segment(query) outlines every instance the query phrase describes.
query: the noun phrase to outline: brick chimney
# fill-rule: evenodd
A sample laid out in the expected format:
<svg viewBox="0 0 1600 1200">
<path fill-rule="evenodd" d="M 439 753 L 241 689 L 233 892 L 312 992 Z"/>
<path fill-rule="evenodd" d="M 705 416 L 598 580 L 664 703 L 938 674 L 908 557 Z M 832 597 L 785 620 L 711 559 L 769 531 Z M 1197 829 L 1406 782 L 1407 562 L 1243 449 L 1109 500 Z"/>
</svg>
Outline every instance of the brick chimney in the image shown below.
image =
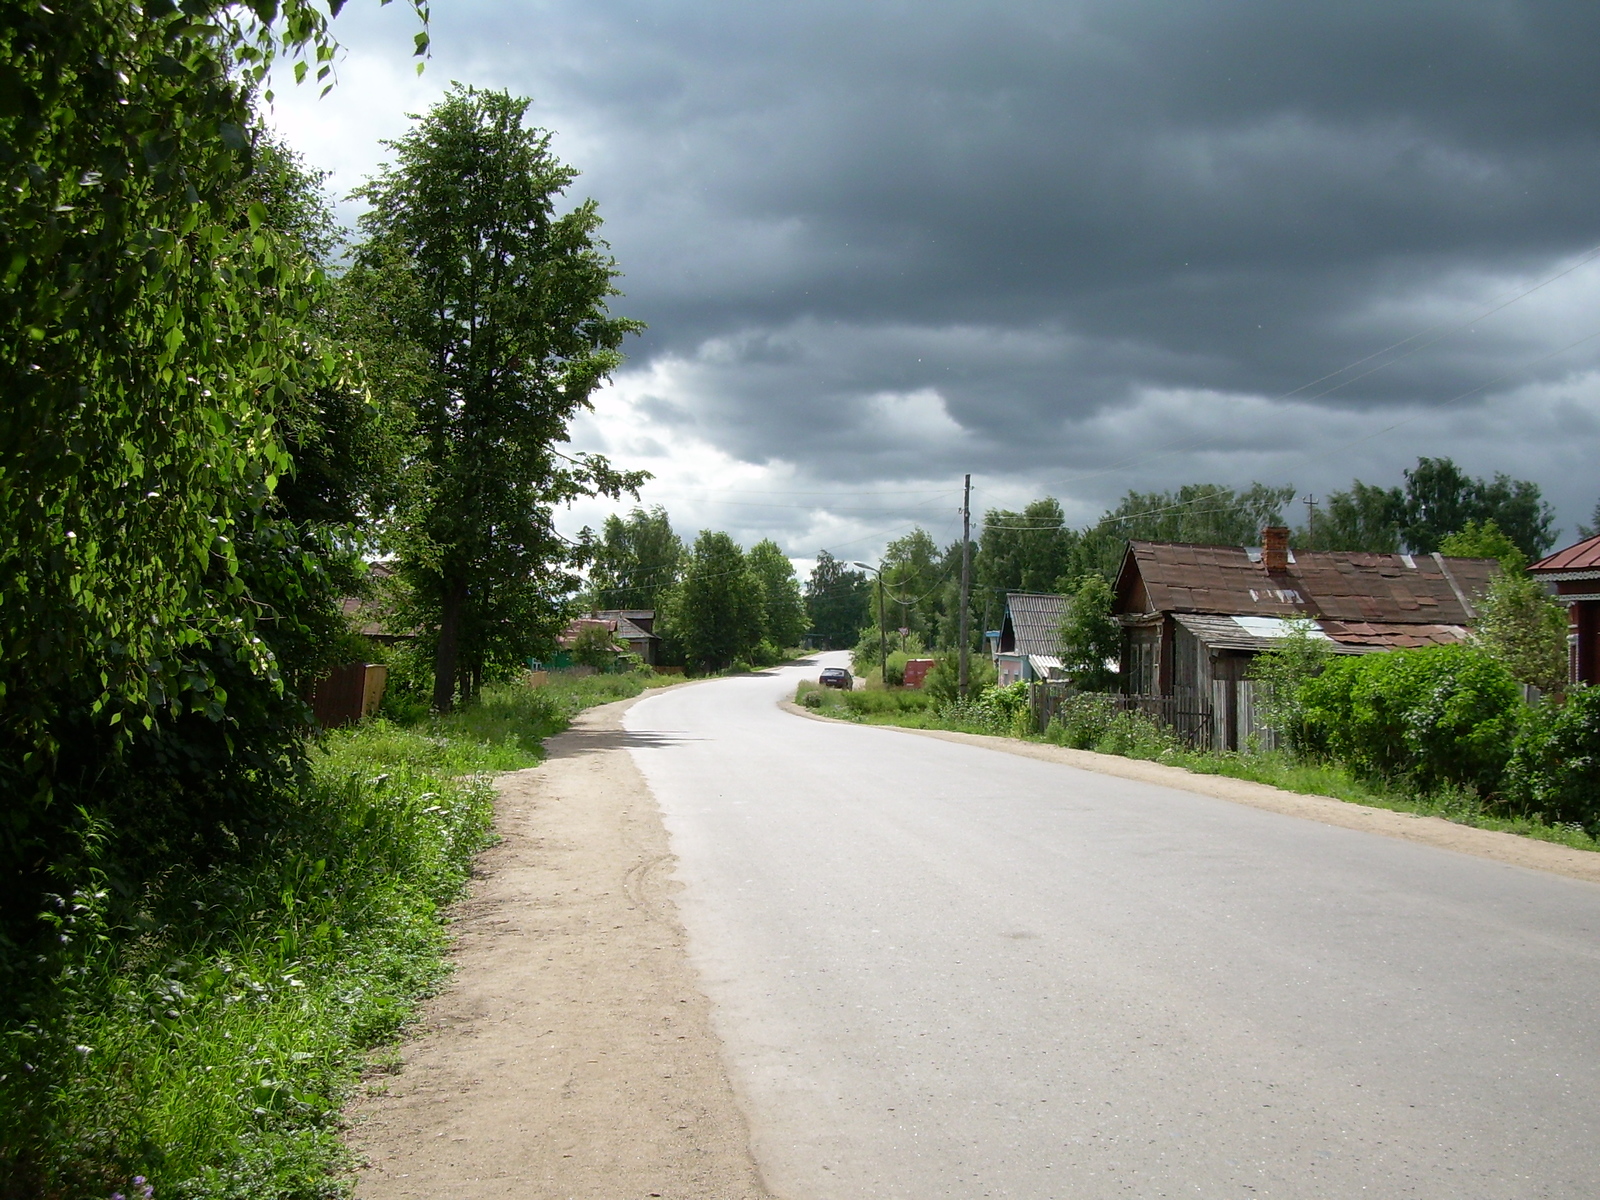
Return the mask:
<svg viewBox="0 0 1600 1200">
<path fill-rule="evenodd" d="M 1289 565 L 1289 528 L 1280 526 L 1264 527 L 1261 532 L 1262 540 L 1262 564 L 1265 571 L 1270 574 L 1286 573 Z"/>
</svg>

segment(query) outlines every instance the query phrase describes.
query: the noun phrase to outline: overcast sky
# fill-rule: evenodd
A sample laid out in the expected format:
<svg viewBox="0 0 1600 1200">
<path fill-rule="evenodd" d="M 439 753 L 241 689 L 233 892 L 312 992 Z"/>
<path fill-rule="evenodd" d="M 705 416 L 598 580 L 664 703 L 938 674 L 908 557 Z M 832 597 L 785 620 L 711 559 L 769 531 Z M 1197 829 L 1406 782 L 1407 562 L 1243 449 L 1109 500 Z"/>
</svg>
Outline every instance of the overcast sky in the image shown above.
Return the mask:
<svg viewBox="0 0 1600 1200">
<path fill-rule="evenodd" d="M 976 510 L 1053 494 L 1082 522 L 1126 493 L 1199 481 L 1291 483 L 1320 495 L 1355 478 L 1390 484 L 1420 455 L 1450 455 L 1470 471 L 1537 479 L 1569 537 L 1600 496 L 1600 4 L 1588 3 L 1131 0 L 916 4 L 454 0 L 433 6 L 433 54 L 419 79 L 408 56 L 416 19 L 401 5 L 351 4 L 334 25 L 345 49 L 331 96 L 281 85 L 274 121 L 345 192 L 383 160 L 381 146 L 454 80 L 526 94 L 562 157 L 583 172 L 572 193 L 596 198 L 624 277 L 615 309 L 650 325 L 573 440 L 656 474 L 642 500 L 665 505 L 680 533 L 723 527 L 747 544 L 770 535 L 793 556 L 870 557 L 915 523 L 947 541 L 957 533 L 961 474 L 973 472 Z M 581 506 L 562 520 L 569 531 L 602 518 L 611 505 Z"/>
</svg>

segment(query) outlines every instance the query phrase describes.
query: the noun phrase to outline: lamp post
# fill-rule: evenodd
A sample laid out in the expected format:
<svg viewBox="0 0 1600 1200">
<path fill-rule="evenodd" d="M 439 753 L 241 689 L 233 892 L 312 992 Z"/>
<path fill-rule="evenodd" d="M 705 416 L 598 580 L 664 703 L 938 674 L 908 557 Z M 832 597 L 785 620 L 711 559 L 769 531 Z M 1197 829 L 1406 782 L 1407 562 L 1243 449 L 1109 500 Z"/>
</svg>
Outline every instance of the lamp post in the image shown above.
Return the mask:
<svg viewBox="0 0 1600 1200">
<path fill-rule="evenodd" d="M 878 603 L 878 621 L 880 637 L 880 676 L 887 689 L 887 665 L 886 632 L 884 621 L 884 606 L 883 583 L 881 568 L 875 568 L 863 562 L 856 562 L 852 564 L 873 573 L 877 581 Z"/>
</svg>

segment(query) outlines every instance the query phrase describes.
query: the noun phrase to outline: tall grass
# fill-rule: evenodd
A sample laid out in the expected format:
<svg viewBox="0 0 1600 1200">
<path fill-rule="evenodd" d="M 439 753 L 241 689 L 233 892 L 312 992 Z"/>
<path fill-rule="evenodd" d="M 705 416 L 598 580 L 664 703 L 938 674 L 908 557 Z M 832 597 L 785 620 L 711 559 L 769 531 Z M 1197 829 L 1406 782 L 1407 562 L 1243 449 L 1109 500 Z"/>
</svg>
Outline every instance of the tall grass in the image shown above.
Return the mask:
<svg viewBox="0 0 1600 1200">
<path fill-rule="evenodd" d="M 415 1005 L 445 974 L 443 908 L 462 892 L 474 854 L 492 839 L 492 773 L 537 763 L 541 741 L 586 706 L 638 693 L 644 684 L 631 677 L 591 677 L 533 690 L 515 684 L 486 689 L 480 704 L 409 729 L 381 720 L 328 735 L 265 852 L 202 870 L 172 869 L 158 879 L 117 881 L 96 867 L 91 836 L 78 884 L 50 904 L 60 950 L 39 985 L 9 999 L 0 1023 L 0 1196 L 76 1200 L 153 1192 L 154 1200 L 318 1200 L 344 1193 L 339 1109 L 362 1071 L 365 1051 L 395 1038 Z"/>
</svg>

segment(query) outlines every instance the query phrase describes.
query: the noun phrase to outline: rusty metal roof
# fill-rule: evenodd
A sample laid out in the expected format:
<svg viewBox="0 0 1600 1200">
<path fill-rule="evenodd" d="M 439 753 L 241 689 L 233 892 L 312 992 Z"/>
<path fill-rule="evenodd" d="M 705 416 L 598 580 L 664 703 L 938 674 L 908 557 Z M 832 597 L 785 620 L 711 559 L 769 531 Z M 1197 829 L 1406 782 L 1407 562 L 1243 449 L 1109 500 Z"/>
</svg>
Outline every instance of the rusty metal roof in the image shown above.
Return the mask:
<svg viewBox="0 0 1600 1200">
<path fill-rule="evenodd" d="M 1345 648 L 1394 649 L 1455 644 L 1465 640 L 1468 632 L 1466 626 L 1455 624 L 1383 623 L 1373 622 L 1344 622 L 1324 620 L 1317 624 L 1335 642 Z"/>
<path fill-rule="evenodd" d="M 1162 612 L 1262 616 L 1302 615 L 1346 623 L 1386 625 L 1462 626 L 1476 618 L 1473 599 L 1501 569 L 1495 560 L 1348 552 L 1296 552 L 1285 571 L 1269 574 L 1248 547 L 1130 541 L 1116 584 L 1118 612 Z"/>
<path fill-rule="evenodd" d="M 1313 624 L 1328 641 L 1330 650 L 1336 653 L 1355 654 L 1394 649 L 1453 644 L 1466 640 L 1467 632 L 1465 626 L 1403 623 L 1343 622 L 1324 620 Z M 1262 635 L 1255 627 L 1260 618 L 1249 615 L 1175 614 L 1175 619 L 1211 649 L 1261 652 L 1281 648 L 1283 636 Z"/>
<path fill-rule="evenodd" d="M 1600 571 L 1600 534 L 1556 552 L 1529 567 L 1530 572 Z"/>
</svg>

